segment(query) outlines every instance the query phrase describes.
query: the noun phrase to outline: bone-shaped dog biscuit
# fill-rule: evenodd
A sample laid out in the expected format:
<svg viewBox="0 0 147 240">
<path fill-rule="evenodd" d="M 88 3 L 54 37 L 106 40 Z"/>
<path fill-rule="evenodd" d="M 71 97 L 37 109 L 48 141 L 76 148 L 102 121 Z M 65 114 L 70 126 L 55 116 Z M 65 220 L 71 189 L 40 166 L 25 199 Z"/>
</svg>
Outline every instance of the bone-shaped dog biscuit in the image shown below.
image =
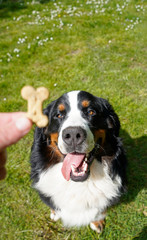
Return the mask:
<svg viewBox="0 0 147 240">
<path fill-rule="evenodd" d="M 28 108 L 27 117 L 33 121 L 39 128 L 47 126 L 48 122 L 48 117 L 42 113 L 42 107 L 43 101 L 47 99 L 49 96 L 49 91 L 44 87 L 40 87 L 35 90 L 32 86 L 24 86 L 21 90 L 21 94 L 24 99 L 28 101 Z"/>
</svg>

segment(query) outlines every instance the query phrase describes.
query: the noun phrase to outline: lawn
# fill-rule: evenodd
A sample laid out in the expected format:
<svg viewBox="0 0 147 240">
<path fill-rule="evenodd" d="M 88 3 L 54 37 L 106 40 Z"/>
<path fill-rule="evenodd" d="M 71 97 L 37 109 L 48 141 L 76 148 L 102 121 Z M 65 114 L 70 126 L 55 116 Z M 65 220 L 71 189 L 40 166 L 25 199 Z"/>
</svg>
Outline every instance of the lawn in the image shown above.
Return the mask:
<svg viewBox="0 0 147 240">
<path fill-rule="evenodd" d="M 80 89 L 88 91 L 95 95 L 108 99 L 119 116 L 121 123 L 121 133 L 128 156 L 128 192 L 121 199 L 119 204 L 108 210 L 105 229 L 99 236 L 88 227 L 67 229 L 63 227 L 60 221 L 56 223 L 52 222 L 49 217 L 50 213 L 48 207 L 42 203 L 34 189 L 31 188 L 29 159 L 33 136 L 33 130 L 17 144 L 8 148 L 7 178 L 0 182 L 0 239 L 15 240 L 38 240 L 42 239 L 53 240 L 92 240 L 99 239 L 104 240 L 147 239 L 146 224 L 147 209 L 146 202 L 146 193 L 145 189 L 147 173 L 146 157 L 146 125 L 145 116 L 147 92 L 145 86 L 147 63 L 147 30 L 146 26 L 147 22 L 146 5 L 145 0 L 112 0 L 59 0 L 33 1 L 0 0 L 0 112 L 26 111 L 26 102 L 21 98 L 20 91 L 23 86 L 28 84 L 35 87 L 44 86 L 50 90 L 50 98 L 44 105 L 68 91 Z"/>
</svg>

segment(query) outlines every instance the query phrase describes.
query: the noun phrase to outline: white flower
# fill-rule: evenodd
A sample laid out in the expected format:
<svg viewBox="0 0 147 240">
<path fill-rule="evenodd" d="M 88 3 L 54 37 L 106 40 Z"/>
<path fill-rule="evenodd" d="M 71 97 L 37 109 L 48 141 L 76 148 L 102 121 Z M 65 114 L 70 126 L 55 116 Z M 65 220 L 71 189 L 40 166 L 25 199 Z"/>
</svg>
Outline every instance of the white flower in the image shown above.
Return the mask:
<svg viewBox="0 0 147 240">
<path fill-rule="evenodd" d="M 11 54 L 9 53 L 7 53 L 7 56 L 11 57 Z"/>
<path fill-rule="evenodd" d="M 14 53 L 19 53 L 21 51 L 17 48 L 15 48 L 14 51 Z"/>
<path fill-rule="evenodd" d="M 42 46 L 43 44 L 42 40 L 38 41 L 38 46 Z"/>
<path fill-rule="evenodd" d="M 29 50 L 31 46 L 31 45 L 29 42 L 28 47 Z"/>
</svg>

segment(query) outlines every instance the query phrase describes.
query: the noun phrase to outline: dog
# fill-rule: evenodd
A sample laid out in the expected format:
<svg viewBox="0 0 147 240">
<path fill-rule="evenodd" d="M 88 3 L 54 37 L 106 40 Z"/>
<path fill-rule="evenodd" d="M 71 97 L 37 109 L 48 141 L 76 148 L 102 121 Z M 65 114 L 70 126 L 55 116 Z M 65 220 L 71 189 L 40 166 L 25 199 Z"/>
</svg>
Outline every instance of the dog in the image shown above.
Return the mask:
<svg viewBox="0 0 147 240">
<path fill-rule="evenodd" d="M 31 178 L 33 182 L 33 186 L 38 192 L 42 201 L 51 208 L 50 218 L 55 221 L 61 219 L 64 225 L 69 227 L 74 226 L 90 225 L 92 229 L 99 233 L 103 230 L 107 208 L 111 206 L 117 202 L 126 189 L 126 166 L 127 162 L 125 153 L 121 139 L 119 138 L 120 120 L 107 100 L 94 96 L 86 91 L 73 91 L 64 94 L 59 98 L 51 103 L 44 109 L 44 113 L 49 119 L 49 123 L 47 127 L 43 128 L 36 127 L 34 135 L 34 140 L 31 153 Z"/>
</svg>

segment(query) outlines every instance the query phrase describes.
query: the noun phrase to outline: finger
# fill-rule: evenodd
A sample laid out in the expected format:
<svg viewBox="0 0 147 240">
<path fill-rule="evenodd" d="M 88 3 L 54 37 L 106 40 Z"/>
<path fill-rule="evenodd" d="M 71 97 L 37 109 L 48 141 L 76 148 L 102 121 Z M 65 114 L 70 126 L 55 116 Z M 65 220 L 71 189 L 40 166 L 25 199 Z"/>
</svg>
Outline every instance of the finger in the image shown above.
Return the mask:
<svg viewBox="0 0 147 240">
<path fill-rule="evenodd" d="M 27 114 L 24 112 L 18 112 L 6 113 L 2 113 L 1 111 L 0 116 L 0 123 L 2 124 L 6 123 L 5 124 L 10 122 L 14 120 L 14 121 L 21 117 L 23 117 Z"/>
<path fill-rule="evenodd" d="M 2 121 L 3 123 L 1 125 L 0 132 L 0 147 L 1 149 L 6 147 L 17 142 L 17 141 L 29 132 L 32 126 L 32 123 L 28 118 L 24 117 L 24 114 L 12 114 L 12 116 L 9 116 L 7 122 Z M 1 119 L 0 118 L 0 123 L 1 123 Z M 5 116 L 4 117 L 5 119 Z"/>
</svg>

